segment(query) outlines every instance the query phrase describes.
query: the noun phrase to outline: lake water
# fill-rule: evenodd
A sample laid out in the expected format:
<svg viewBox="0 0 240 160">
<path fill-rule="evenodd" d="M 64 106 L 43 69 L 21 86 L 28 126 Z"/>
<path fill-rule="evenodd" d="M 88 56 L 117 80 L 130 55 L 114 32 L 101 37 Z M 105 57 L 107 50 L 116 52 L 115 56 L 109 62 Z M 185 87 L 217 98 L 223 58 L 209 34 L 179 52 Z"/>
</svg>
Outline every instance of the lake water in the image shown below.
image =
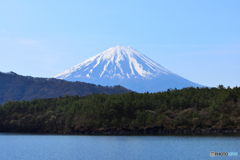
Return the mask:
<svg viewBox="0 0 240 160">
<path fill-rule="evenodd" d="M 56 160 L 79 160 L 81 159 L 86 160 L 90 159 L 97 160 L 103 160 L 107 159 L 114 160 L 121 160 L 127 159 L 132 160 L 161 159 L 165 160 L 170 159 L 184 160 L 191 159 L 201 160 L 208 159 L 240 159 L 240 155 L 237 156 L 220 156 L 210 157 L 210 151 L 221 152 L 237 152 L 240 154 L 240 136 L 228 135 L 221 136 L 221 135 L 166 135 L 152 136 L 100 136 L 70 135 L 38 135 L 16 134 L 0 133 L 0 160 L 39 160 L 43 159 Z"/>
</svg>

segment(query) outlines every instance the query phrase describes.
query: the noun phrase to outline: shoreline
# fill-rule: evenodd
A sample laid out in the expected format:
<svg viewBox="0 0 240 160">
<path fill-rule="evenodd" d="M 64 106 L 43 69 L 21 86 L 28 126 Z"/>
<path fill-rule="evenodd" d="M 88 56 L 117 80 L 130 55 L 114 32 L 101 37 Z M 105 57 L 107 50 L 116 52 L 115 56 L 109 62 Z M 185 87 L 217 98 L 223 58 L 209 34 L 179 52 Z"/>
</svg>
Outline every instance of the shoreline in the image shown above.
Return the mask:
<svg viewBox="0 0 240 160">
<path fill-rule="evenodd" d="M 141 129 L 136 130 L 124 129 L 118 129 L 120 130 L 114 129 L 107 129 L 95 130 L 87 129 L 89 130 L 75 131 L 60 131 L 46 132 L 38 131 L 34 132 L 30 131 L 25 132 L 21 131 L 1 131 L 0 133 L 10 133 L 31 134 L 47 134 L 66 135 L 113 135 L 117 136 L 126 135 L 140 135 L 138 136 L 147 135 L 192 135 L 190 134 L 197 135 L 219 134 L 239 134 L 240 136 L 240 129 L 199 129 L 195 130 L 187 129 L 183 130 L 177 129 L 162 129 L 156 130 L 156 128 L 152 129 L 145 129 L 147 130 Z"/>
</svg>

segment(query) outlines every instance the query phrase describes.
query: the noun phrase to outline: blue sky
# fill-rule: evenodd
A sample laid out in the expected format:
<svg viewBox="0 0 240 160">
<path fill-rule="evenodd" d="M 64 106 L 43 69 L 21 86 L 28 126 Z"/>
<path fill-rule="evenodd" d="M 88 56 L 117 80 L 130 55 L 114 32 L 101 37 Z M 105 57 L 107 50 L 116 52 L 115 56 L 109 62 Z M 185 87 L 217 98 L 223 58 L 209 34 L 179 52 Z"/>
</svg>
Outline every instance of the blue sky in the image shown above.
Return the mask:
<svg viewBox="0 0 240 160">
<path fill-rule="evenodd" d="M 240 86 L 240 1 L 238 0 L 213 0 L 209 1 L 205 0 L 198 1 L 182 0 L 150 0 L 146 1 L 136 0 L 127 0 L 115 1 L 101 0 L 103 1 L 91 0 L 86 1 L 76 0 L 63 1 L 55 0 L 43 0 L 39 1 L 25 0 L 0 0 L 0 54 L 1 58 L 0 67 L 0 72 L 6 72 L 13 71 L 22 75 L 28 75 L 36 77 L 52 77 L 97 54 L 111 47 L 118 45 L 123 45 L 130 46 L 152 59 L 166 68 L 177 74 L 194 82 L 211 87 L 215 87 L 222 83 L 225 86 Z"/>
</svg>

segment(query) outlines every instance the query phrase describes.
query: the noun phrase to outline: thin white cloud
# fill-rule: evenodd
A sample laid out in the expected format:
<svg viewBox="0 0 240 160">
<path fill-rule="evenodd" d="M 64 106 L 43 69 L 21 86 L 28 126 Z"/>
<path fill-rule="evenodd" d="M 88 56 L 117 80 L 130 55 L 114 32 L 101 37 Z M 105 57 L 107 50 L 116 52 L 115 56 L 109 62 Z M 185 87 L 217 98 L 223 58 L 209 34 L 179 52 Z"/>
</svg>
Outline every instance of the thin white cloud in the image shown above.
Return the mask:
<svg viewBox="0 0 240 160">
<path fill-rule="evenodd" d="M 19 43 L 21 44 L 30 45 L 34 45 L 39 44 L 39 41 L 32 39 L 28 39 L 22 38 L 24 39 L 19 39 Z"/>
</svg>

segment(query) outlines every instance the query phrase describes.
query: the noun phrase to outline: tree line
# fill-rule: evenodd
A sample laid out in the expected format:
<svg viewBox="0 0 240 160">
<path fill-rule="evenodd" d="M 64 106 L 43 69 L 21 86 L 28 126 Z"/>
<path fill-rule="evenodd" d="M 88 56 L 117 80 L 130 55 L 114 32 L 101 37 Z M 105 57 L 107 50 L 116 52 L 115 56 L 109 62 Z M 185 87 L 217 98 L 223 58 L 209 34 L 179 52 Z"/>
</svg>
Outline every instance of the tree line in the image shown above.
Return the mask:
<svg viewBox="0 0 240 160">
<path fill-rule="evenodd" d="M 88 130 L 122 129 L 122 128 L 134 130 L 139 129 L 144 129 L 154 127 L 159 127 L 165 129 L 207 129 L 211 128 L 216 129 L 240 129 L 240 87 L 226 88 L 221 84 L 216 88 L 194 88 L 192 87 L 180 89 L 169 89 L 165 92 L 151 93 L 138 93 L 134 92 L 118 94 L 95 94 L 84 96 L 66 96 L 57 98 L 37 99 L 30 101 L 9 101 L 0 107 L 0 132 L 54 132 L 58 133 L 71 132 L 78 132 Z"/>
</svg>

